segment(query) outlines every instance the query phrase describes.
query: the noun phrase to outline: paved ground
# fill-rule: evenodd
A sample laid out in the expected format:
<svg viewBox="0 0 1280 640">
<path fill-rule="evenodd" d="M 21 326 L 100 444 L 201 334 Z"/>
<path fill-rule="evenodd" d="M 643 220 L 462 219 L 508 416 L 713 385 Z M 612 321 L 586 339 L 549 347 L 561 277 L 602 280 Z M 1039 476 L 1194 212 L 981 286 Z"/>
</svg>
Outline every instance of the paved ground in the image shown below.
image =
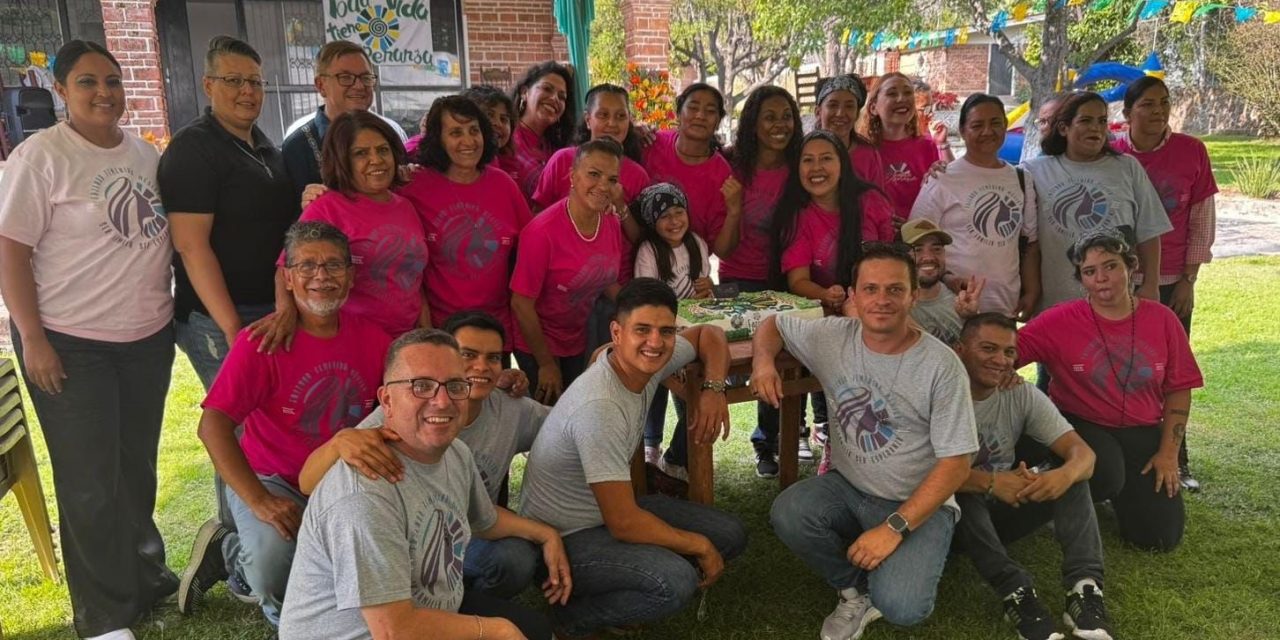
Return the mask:
<svg viewBox="0 0 1280 640">
<path fill-rule="evenodd" d="M 1280 255 L 1280 200 L 1257 200 L 1233 194 L 1220 194 L 1218 198 L 1218 225 L 1214 251 L 1216 257 L 1226 257 L 1246 255 Z M 0 300 L 0 352 L 11 352 L 9 318 L 7 310 Z"/>
</svg>

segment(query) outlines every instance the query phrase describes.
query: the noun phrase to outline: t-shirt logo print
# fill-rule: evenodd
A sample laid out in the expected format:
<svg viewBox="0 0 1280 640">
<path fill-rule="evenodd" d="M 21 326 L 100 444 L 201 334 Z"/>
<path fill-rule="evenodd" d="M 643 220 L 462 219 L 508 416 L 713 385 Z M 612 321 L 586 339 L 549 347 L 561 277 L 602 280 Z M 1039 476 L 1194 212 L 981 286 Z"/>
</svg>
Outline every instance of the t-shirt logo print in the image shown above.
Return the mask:
<svg viewBox="0 0 1280 640">
<path fill-rule="evenodd" d="M 586 261 L 567 285 L 569 296 L 570 304 L 576 307 L 585 307 L 593 304 L 600 291 L 617 280 L 619 265 L 618 259 L 601 254 L 594 254 Z"/>
<path fill-rule="evenodd" d="M 979 449 L 973 460 L 972 467 L 984 470 L 989 472 L 993 470 L 999 462 L 1003 461 L 1003 452 L 999 440 L 994 438 L 980 432 L 978 433 Z"/>
<path fill-rule="evenodd" d="M 399 228 L 389 225 L 373 230 L 368 240 L 353 243 L 352 253 L 364 255 L 362 263 L 368 275 L 368 283 L 382 289 L 387 282 L 391 282 L 402 291 L 413 287 L 424 270 L 426 261 L 420 246 L 412 242 Z"/>
<path fill-rule="evenodd" d="M 988 191 L 977 195 L 972 206 L 973 214 L 973 228 L 986 239 L 997 240 L 1007 239 L 1017 232 L 1022 219 L 1021 207 L 1012 200 L 1007 194 L 1000 191 Z"/>
<path fill-rule="evenodd" d="M 842 428 L 845 442 L 855 442 L 861 451 L 868 454 L 874 453 L 893 441 L 895 434 L 894 429 L 890 423 L 887 405 L 883 399 L 876 396 L 871 389 L 864 387 L 850 389 L 848 396 L 840 398 L 836 408 L 837 418 Z"/>
<path fill-rule="evenodd" d="M 114 168 L 94 179 L 94 197 L 100 197 L 106 204 L 107 223 L 122 240 L 129 241 L 136 238 L 146 241 L 160 237 L 167 231 L 168 223 L 158 192 L 154 185 L 136 176 L 128 169 Z"/>
<path fill-rule="evenodd" d="M 1108 199 L 1104 191 L 1093 185 L 1077 182 L 1069 182 L 1056 192 L 1053 199 L 1052 218 L 1061 230 L 1086 233 L 1101 225 L 1107 217 L 1109 208 Z"/>
<path fill-rule="evenodd" d="M 346 363 L 328 362 L 317 367 L 298 381 L 293 396 L 301 406 L 299 426 L 317 445 L 339 430 L 356 425 L 365 414 L 364 398 L 368 395 L 368 387 L 358 375 L 346 370 Z"/>
<path fill-rule="evenodd" d="M 894 183 L 899 182 L 910 182 L 915 179 L 908 166 L 907 162 L 904 161 L 900 162 L 891 162 L 886 165 L 886 182 Z"/>
<path fill-rule="evenodd" d="M 474 218 L 467 215 L 453 215 L 442 225 L 441 234 L 443 238 L 442 249 L 445 259 L 452 267 L 460 263 L 467 268 L 483 271 L 493 264 L 500 247 L 497 237 L 497 231 L 488 213 L 477 213 Z"/>
<path fill-rule="evenodd" d="M 456 587 L 462 578 L 464 553 L 466 542 L 462 523 L 448 511 L 437 507 L 432 512 L 423 530 L 425 539 L 418 569 L 419 582 L 426 592 L 414 598 L 420 606 L 429 606 L 435 603 L 430 598 L 448 597 L 457 590 Z"/>
</svg>

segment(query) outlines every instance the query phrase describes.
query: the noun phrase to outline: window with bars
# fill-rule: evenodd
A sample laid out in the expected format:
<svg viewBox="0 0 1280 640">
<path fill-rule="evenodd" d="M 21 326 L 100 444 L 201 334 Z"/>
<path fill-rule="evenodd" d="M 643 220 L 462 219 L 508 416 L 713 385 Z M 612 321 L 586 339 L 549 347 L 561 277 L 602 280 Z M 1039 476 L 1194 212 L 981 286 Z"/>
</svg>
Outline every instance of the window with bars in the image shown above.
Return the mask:
<svg viewBox="0 0 1280 640">
<path fill-rule="evenodd" d="M 101 7 L 97 0 L 0 0 L 0 83 L 7 87 L 24 85 L 29 86 L 45 86 L 51 90 L 51 74 L 46 75 L 39 70 L 50 71 L 49 62 L 65 41 L 77 38 L 91 40 L 105 45 Z"/>
</svg>

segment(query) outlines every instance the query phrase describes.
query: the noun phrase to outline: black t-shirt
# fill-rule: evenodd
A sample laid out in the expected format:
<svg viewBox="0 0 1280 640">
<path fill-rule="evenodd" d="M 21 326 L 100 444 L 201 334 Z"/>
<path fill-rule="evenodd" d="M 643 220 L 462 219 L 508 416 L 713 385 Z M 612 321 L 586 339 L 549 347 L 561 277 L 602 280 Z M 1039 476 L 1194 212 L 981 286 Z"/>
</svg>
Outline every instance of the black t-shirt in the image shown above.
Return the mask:
<svg viewBox="0 0 1280 640">
<path fill-rule="evenodd" d="M 159 162 L 158 179 L 163 205 L 168 212 L 209 214 L 215 216 L 210 236 L 210 245 L 217 258 L 232 301 L 237 305 L 271 303 L 274 299 L 274 277 L 285 231 L 299 216 L 299 200 L 280 150 L 255 126 L 252 133 L 255 143 L 252 147 L 223 128 L 207 108 L 205 114 L 176 133 Z M 180 256 L 175 254 L 175 318 L 184 322 L 192 310 L 208 314 L 191 284 Z"/>
</svg>

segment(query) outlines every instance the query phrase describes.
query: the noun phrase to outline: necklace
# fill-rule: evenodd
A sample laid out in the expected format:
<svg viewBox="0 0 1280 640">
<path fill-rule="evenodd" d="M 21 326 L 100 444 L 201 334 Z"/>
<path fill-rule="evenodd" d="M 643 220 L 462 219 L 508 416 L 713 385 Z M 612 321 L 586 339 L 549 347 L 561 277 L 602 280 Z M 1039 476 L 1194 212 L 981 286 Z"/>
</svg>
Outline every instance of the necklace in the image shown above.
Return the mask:
<svg viewBox="0 0 1280 640">
<path fill-rule="evenodd" d="M 680 143 L 682 138 L 677 132 L 674 148 L 679 157 L 685 158 L 696 159 L 694 160 L 709 158 L 712 154 L 709 149 L 707 153 L 698 155 L 690 154 L 684 152 L 680 150 Z"/>
<path fill-rule="evenodd" d="M 1130 347 L 1130 355 L 1127 365 L 1125 379 L 1121 380 L 1107 340 L 1096 312 L 1090 303 L 1090 311 L 1114 378 L 1116 382 L 1120 387 L 1121 399 L 1119 423 L 1116 427 L 1123 427 L 1127 414 L 1127 401 L 1128 389 L 1134 368 L 1133 363 L 1136 351 L 1136 300 L 1130 293 L 1130 322 L 1131 326 Z"/>
<path fill-rule="evenodd" d="M 597 215 L 596 217 L 594 230 L 590 234 L 590 236 L 584 235 L 578 227 L 578 223 L 573 218 L 568 199 L 565 203 L 566 212 L 576 233 L 581 240 L 585 242 L 593 242 L 598 235 L 601 221 L 601 216 Z"/>
<path fill-rule="evenodd" d="M 870 375 L 869 368 L 869 358 L 868 354 L 869 350 L 866 345 L 863 338 L 862 332 L 866 329 L 862 327 L 856 339 L 860 352 L 859 356 L 862 362 L 864 373 Z M 897 363 L 891 384 L 887 388 L 890 393 L 897 388 L 896 385 L 905 356 L 906 352 L 910 350 L 910 345 L 897 355 Z M 887 396 L 884 401 L 889 402 Z"/>
<path fill-rule="evenodd" d="M 275 179 L 272 171 L 265 161 L 256 154 L 247 150 L 238 141 L 234 142 L 237 149 L 253 160 L 264 169 L 269 179 Z"/>
</svg>

